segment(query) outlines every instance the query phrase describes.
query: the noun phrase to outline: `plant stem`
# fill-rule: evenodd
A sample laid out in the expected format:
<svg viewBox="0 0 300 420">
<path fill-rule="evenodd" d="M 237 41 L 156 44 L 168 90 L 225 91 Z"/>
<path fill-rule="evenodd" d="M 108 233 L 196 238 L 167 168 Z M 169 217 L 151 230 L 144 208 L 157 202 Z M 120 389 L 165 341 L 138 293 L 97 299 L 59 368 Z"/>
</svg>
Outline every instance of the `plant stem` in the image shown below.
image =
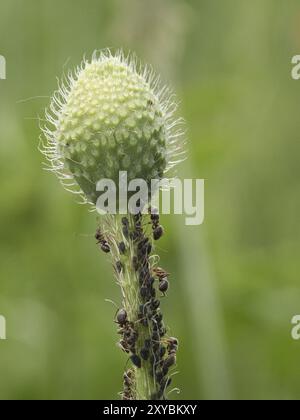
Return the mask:
<svg viewBox="0 0 300 420">
<path fill-rule="evenodd" d="M 157 258 L 151 254 L 154 242 L 149 237 L 149 227 L 152 223 L 154 238 L 157 227 L 161 231 L 158 216 L 152 217 L 139 214 L 134 216 L 130 215 L 122 218 L 118 216 L 106 216 L 106 222 L 102 228 L 104 233 L 102 237 L 102 244 L 107 243 L 111 252 L 116 278 L 122 293 L 122 301 L 121 318 L 116 317 L 116 321 L 119 325 L 119 334 L 121 335 L 120 346 L 129 356 L 133 364 L 133 368 L 124 373 L 124 384 L 123 399 L 148 400 L 155 400 L 166 399 L 165 392 L 171 381 L 169 375 L 169 368 L 176 363 L 177 340 L 166 336 L 166 329 L 163 322 L 160 307 L 160 301 L 157 296 L 162 285 L 168 285 L 167 273 L 156 266 Z M 126 316 L 124 320 L 124 309 Z"/>
</svg>

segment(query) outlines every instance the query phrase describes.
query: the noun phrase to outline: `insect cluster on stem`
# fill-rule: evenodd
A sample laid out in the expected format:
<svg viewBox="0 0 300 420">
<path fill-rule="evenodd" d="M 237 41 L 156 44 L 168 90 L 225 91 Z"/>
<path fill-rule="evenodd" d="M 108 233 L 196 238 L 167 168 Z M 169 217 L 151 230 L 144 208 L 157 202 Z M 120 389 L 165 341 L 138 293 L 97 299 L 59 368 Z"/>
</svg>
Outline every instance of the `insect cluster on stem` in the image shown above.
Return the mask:
<svg viewBox="0 0 300 420">
<path fill-rule="evenodd" d="M 124 239 L 117 242 L 117 253 L 115 265 L 120 267 L 116 269 L 117 275 L 123 276 L 127 259 L 130 258 L 129 267 L 135 275 L 138 297 L 137 312 L 130 318 L 125 308 L 118 309 L 115 320 L 118 325 L 118 332 L 121 336 L 119 343 L 120 348 L 128 355 L 135 369 L 146 369 L 149 376 L 154 384 L 151 399 L 157 400 L 165 399 L 165 392 L 171 381 L 169 371 L 176 363 L 177 340 L 167 336 L 167 330 L 163 321 L 163 317 L 160 307 L 159 291 L 164 297 L 169 288 L 168 273 L 154 264 L 151 259 L 153 248 L 152 242 L 147 231 L 147 226 L 151 224 L 153 239 L 158 240 L 163 231 L 158 213 L 150 212 L 150 222 L 145 221 L 149 216 L 145 216 L 140 213 L 130 217 L 122 217 L 121 222 L 121 228 Z M 134 394 L 128 394 L 128 377 L 124 383 L 123 398 L 127 399 Z M 136 373 L 133 371 L 132 376 Z"/>
</svg>

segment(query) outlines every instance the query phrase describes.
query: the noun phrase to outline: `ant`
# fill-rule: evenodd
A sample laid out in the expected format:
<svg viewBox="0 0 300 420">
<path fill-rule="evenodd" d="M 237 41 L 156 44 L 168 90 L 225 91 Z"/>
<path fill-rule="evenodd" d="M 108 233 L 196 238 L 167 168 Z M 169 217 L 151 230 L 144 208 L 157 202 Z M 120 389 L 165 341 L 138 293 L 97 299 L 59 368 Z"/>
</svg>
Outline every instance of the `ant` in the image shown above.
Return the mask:
<svg viewBox="0 0 300 420">
<path fill-rule="evenodd" d="M 167 278 L 167 277 L 171 274 L 167 272 L 163 269 L 159 267 L 157 267 L 153 269 L 153 271 L 158 278 L 161 279 Z"/>
<path fill-rule="evenodd" d="M 148 360 L 150 353 L 149 349 L 145 347 L 143 347 L 140 352 L 140 355 L 143 360 Z"/>
<path fill-rule="evenodd" d="M 167 346 L 168 354 L 175 354 L 177 352 L 179 343 L 178 342 L 177 338 L 173 337 L 169 337 L 167 341 Z"/>
<path fill-rule="evenodd" d="M 123 338 L 121 339 L 119 343 L 121 348 L 127 353 L 132 352 L 130 353 L 135 354 L 136 352 L 135 348 L 136 342 L 138 338 L 138 334 L 134 329 L 131 323 L 127 321 L 125 325 L 121 327 L 118 331 L 119 334 L 122 334 Z"/>
<path fill-rule="evenodd" d="M 132 388 L 134 376 L 133 371 L 130 369 L 126 371 L 123 376 L 123 388 L 124 386 L 123 394 L 123 400 L 131 400 L 133 399 L 132 392 Z"/>
<path fill-rule="evenodd" d="M 176 364 L 176 355 L 172 353 L 173 354 L 168 355 L 164 361 L 163 364 L 163 370 L 164 372 L 168 372 L 168 369 L 175 364 Z"/>
<path fill-rule="evenodd" d="M 95 235 L 95 239 L 97 240 L 97 244 L 100 245 L 101 250 L 106 253 L 109 253 L 110 251 L 110 247 L 108 243 L 100 229 L 101 228 L 98 228 Z"/>
<path fill-rule="evenodd" d="M 119 326 L 118 334 L 122 334 L 122 338 L 119 343 L 120 347 L 127 353 L 130 352 L 135 353 L 135 345 L 138 337 L 138 333 L 134 330 L 133 325 L 129 320 L 128 322 L 128 318 L 126 310 L 122 308 L 118 310 L 116 315 L 115 317 L 115 321 Z"/>
</svg>

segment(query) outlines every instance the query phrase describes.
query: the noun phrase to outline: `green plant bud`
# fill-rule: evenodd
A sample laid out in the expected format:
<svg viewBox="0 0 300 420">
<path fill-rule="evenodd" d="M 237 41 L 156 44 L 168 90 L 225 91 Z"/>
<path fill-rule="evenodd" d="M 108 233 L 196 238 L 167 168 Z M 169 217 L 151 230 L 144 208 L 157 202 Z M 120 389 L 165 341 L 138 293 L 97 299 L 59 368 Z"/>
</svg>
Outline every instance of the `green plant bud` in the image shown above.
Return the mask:
<svg viewBox="0 0 300 420">
<path fill-rule="evenodd" d="M 173 116 L 176 106 L 166 98 L 166 89 L 158 90 L 152 75 L 146 68 L 139 73 L 135 62 L 130 59 L 125 59 L 121 52 L 113 56 L 110 52 L 94 53 L 91 61 L 84 61 L 74 76 L 70 75 L 67 86 L 63 86 L 54 94 L 50 108 L 46 115 L 52 126 L 44 129 L 47 141 L 43 151 L 51 163 L 51 167 L 64 182 L 67 187 L 80 187 L 76 190 L 89 202 L 95 204 L 98 196 L 96 189 L 97 182 L 105 178 L 112 179 L 118 187 L 119 171 L 127 171 L 128 181 L 141 177 L 150 185 L 151 179 L 161 179 L 174 163 L 174 156 L 181 152 L 183 144 L 180 132 L 176 128 L 180 121 L 174 121 Z"/>
</svg>

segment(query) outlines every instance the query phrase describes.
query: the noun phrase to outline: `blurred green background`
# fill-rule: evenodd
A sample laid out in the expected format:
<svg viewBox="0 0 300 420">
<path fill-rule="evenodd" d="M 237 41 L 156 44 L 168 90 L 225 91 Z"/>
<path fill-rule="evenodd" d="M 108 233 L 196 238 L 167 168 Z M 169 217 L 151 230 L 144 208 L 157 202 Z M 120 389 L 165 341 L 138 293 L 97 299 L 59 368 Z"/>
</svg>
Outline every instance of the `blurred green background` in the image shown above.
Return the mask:
<svg viewBox="0 0 300 420">
<path fill-rule="evenodd" d="M 163 216 L 162 221 L 167 233 L 159 246 L 163 266 L 172 273 L 170 294 L 163 304 L 165 316 L 172 334 L 179 337 L 178 374 L 173 382 L 182 392 L 170 394 L 170 399 L 298 399 L 300 394 L 300 343 L 291 339 L 291 317 L 300 313 L 299 259 L 300 231 L 299 157 L 300 153 L 300 83 L 291 79 L 291 56 L 300 53 L 300 5 L 298 0 L 225 0 L 77 0 L 2 0 L 0 8 L 0 53 L 7 59 L 7 80 L 0 82 L 0 312 L 7 320 L 7 341 L 0 341 L 0 399 L 105 399 L 118 398 L 126 358 L 116 346 L 117 336 L 113 318 L 115 310 L 104 298 L 120 302 L 119 291 L 114 282 L 109 263 L 94 244 L 95 216 L 61 188 L 54 176 L 42 170 L 42 157 L 38 151 L 39 127 L 37 117 L 41 117 L 62 72 L 78 64 L 85 52 L 88 58 L 93 50 L 108 47 L 135 51 L 144 62 L 150 63 L 175 89 L 181 102 L 180 111 L 187 121 L 190 157 L 180 169 L 180 177 L 206 178 L 206 218 L 203 227 L 186 227 L 181 216 Z"/>
</svg>

